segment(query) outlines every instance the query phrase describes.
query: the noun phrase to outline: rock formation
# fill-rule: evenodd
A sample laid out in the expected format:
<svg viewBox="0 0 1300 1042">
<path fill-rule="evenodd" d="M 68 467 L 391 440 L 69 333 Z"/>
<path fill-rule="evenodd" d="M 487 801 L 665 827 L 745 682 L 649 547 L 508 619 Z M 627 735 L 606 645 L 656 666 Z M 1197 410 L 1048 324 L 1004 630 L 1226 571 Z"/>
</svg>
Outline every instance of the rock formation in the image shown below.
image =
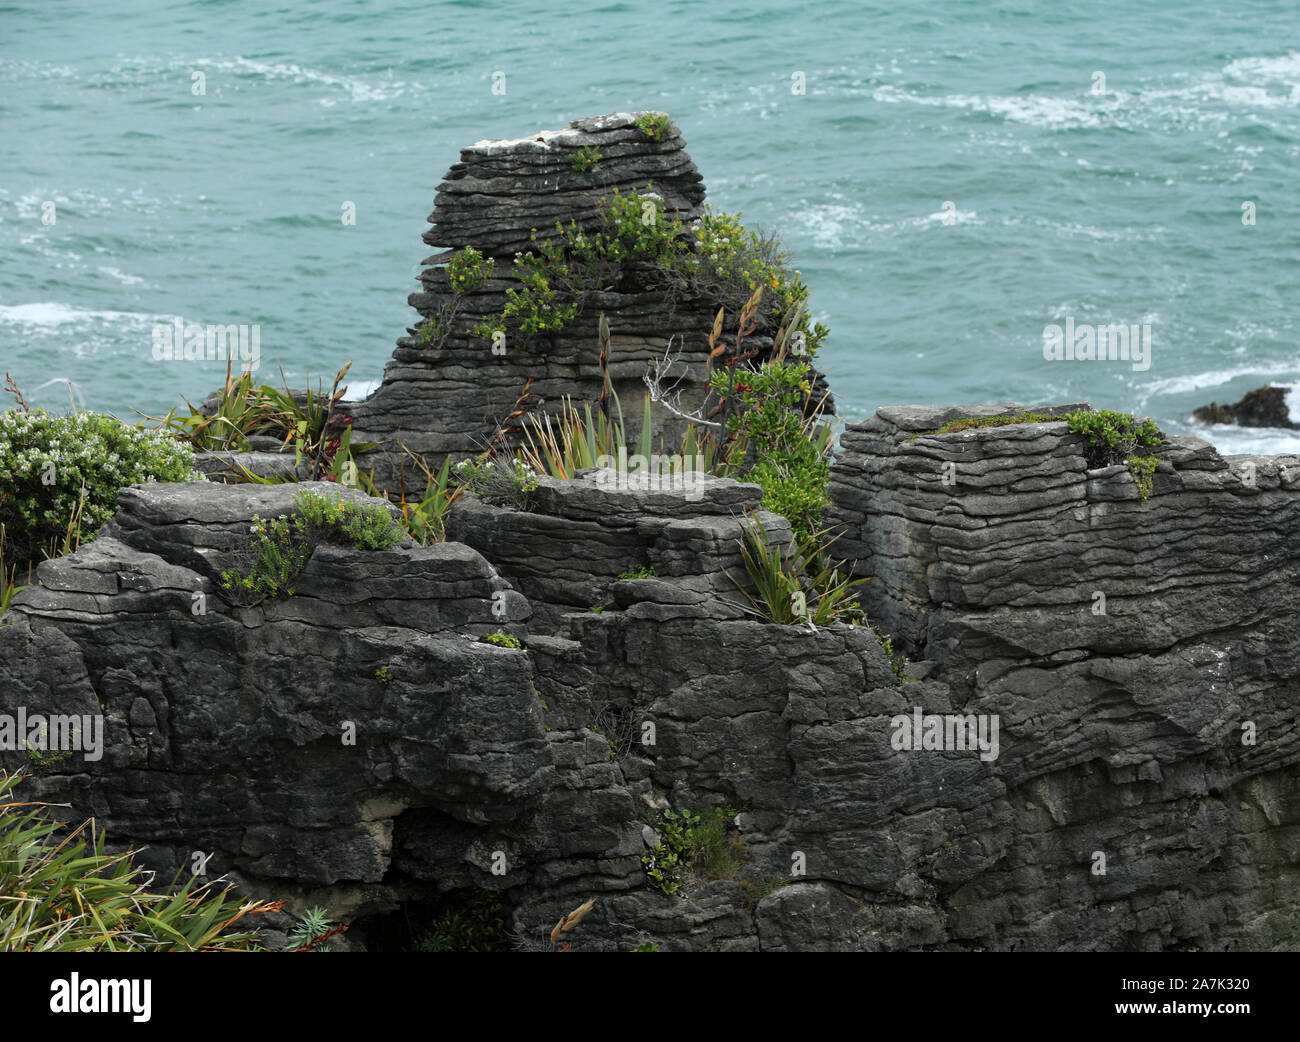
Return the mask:
<svg viewBox="0 0 1300 1042">
<path fill-rule="evenodd" d="M 1300 425 L 1293 421 L 1287 399 L 1291 389 L 1286 387 L 1268 386 L 1247 393 L 1239 402 L 1229 405 L 1220 405 L 1215 402 L 1194 410 L 1193 414 L 1196 419 L 1208 424 L 1235 424 L 1246 427 L 1267 427 L 1287 429 L 1300 429 Z"/>
<path fill-rule="evenodd" d="M 1300 457 L 1223 456 L 1194 436 L 1161 445 L 1148 501 L 1125 465 L 1089 469 L 1082 442 L 1058 417 L 1077 406 L 1036 406 L 1049 420 L 937 434 L 949 419 L 1017 414 L 1005 405 L 885 408 L 846 429 L 832 473 L 826 520 L 843 528 L 834 552 L 855 561 L 869 625 L 774 625 L 753 617 L 741 552 L 742 516 L 752 510 L 781 547 L 793 538 L 784 519 L 760 510 L 760 487 L 709 477 L 674 488 L 591 469 L 566 482 L 543 477 L 528 509 L 496 506 L 467 493 L 448 516 L 446 543 L 378 551 L 320 545 L 286 596 L 246 607 L 225 596 L 218 577 L 244 552 L 254 520 L 286 514 L 302 488 L 367 499 L 335 484 L 220 484 L 244 475 L 311 477 L 272 441 L 199 460 L 212 481 L 122 489 L 115 518 L 75 554 L 44 563 L 0 623 L 2 711 L 103 717 L 102 759 L 0 750 L 0 766 L 31 771 L 22 798 L 68 804 L 71 821 L 93 816 L 115 845 L 149 846 L 141 860 L 167 879 L 204 854 L 209 876 L 227 876 L 255 895 L 326 907 L 355 947 L 384 948 L 390 915 L 404 921 L 452 893 L 499 894 L 519 947 L 543 950 L 556 919 L 594 896 L 598 902 L 569 941 L 576 949 L 624 951 L 649 940 L 664 950 L 1042 950 L 1295 949 L 1300 937 Z M 366 460 L 381 491 L 401 485 L 405 460 L 432 465 L 478 452 L 507 415 L 598 396 L 597 316 L 611 316 L 613 384 L 635 422 L 646 364 L 679 339 L 693 389 L 701 389 L 715 304 L 628 281 L 587 295 L 580 316 L 559 332 L 496 355 L 470 329 L 501 309 L 518 280 L 512 258 L 563 220 L 594 228 L 600 198 L 649 186 L 673 215 L 698 217 L 705 190 L 675 131 L 657 141 L 623 113 L 514 141 L 483 141 L 465 150 L 439 191 L 426 242 L 451 251 L 431 257 L 411 302 L 435 336 L 402 338 L 379 391 L 352 409 L 354 440 L 383 442 Z M 662 856 L 666 814 L 723 807 L 730 866 L 687 876 L 679 893 L 655 888 L 643 859 Z M 446 263 L 468 245 L 497 262 L 492 277 L 463 293 L 450 284 Z M 661 412 L 651 420 L 670 445 L 680 429 Z M 757 329 L 750 345 L 771 350 L 774 330 Z"/>
<path fill-rule="evenodd" d="M 534 229 L 539 240 L 555 237 L 555 225 L 574 222 L 589 234 L 600 226 L 600 201 L 615 193 L 650 193 L 663 200 L 664 219 L 694 220 L 703 214 L 704 184 L 675 126 L 658 142 L 636 126 L 637 113 L 618 113 L 573 121 L 568 128 L 511 140 L 484 140 L 464 149 L 439 188 L 424 241 L 444 250 L 425 259 L 421 290 L 408 298 L 423 320 L 399 341 L 380 387 L 365 402 L 352 405 L 354 441 L 381 443 L 362 463 L 382 490 L 396 491 L 405 479 L 424 487 L 410 452 L 435 469 L 447 457 L 457 460 L 482 452 L 507 418 L 528 411 L 557 412 L 566 397 L 578 402 L 598 400 L 603 385 L 597 323 L 602 312 L 611 317 L 610 376 L 631 431 L 639 432 L 646 367 L 663 357 L 673 339 L 684 402 L 703 399 L 709 333 L 719 303 L 655 287 L 651 272 L 630 264 L 614 286 L 585 293 L 579 316 L 558 332 L 525 337 L 512 330 L 496 354 L 490 341 L 470 331 L 501 313 L 511 291 L 520 288 L 515 255 L 530 248 Z M 468 246 L 494 261 L 493 277 L 459 295 L 450 286 L 447 263 Z M 679 443 L 685 428 L 680 420 L 656 406 L 653 416 L 655 435 L 671 447 Z M 745 343 L 762 351 L 771 349 L 774 330 L 760 327 Z M 419 334 L 430 321 L 445 330 L 428 343 Z M 587 170 L 578 159 L 594 152 L 601 157 Z"/>
<path fill-rule="evenodd" d="M 292 597 L 245 609 L 225 603 L 213 580 L 253 516 L 287 511 L 293 486 L 155 486 L 123 490 L 116 519 L 75 555 L 40 566 L 41 586 L 20 593 L 0 629 L 0 682 L 35 711 L 104 712 L 108 747 L 102 762 L 58 761 L 29 782 L 28 796 L 72 803 L 71 817 L 93 814 L 118 842 L 149 843 L 148 864 L 171 874 L 197 849 L 255 893 L 326 905 L 365 945 L 377 916 L 465 886 L 502 893 L 521 942 L 539 946 L 560 915 L 594 895 L 598 904 L 571 939 L 576 949 L 625 950 L 648 938 L 669 949 L 1291 949 L 1300 939 L 1300 729 L 1296 728 L 1300 672 L 1300 458 L 1222 457 L 1198 438 L 1170 438 L 1145 505 L 1125 467 L 1090 470 L 1063 421 L 928 435 L 954 416 L 1007 414 L 1013 407 L 891 408 L 848 428 L 833 475 L 833 517 L 848 526 L 840 551 L 858 559 L 871 620 L 914 657 L 901 676 L 867 626 L 774 626 L 744 615 L 736 513 L 759 502 L 758 488 L 716 478 L 688 491 L 613 487 L 596 471 L 565 483 L 544 479 L 531 512 L 466 500 L 453 514 L 450 543 L 376 553 L 326 546 L 315 552 Z M 733 805 L 747 860 L 735 878 L 696 881 L 672 897 L 650 887 L 641 860 L 661 809 Z M 1000 722 L 997 749 L 899 747 L 900 723 L 918 715 Z M 498 628 L 524 638 L 519 651 L 477 641 Z M 789 537 L 781 519 L 760 513 L 777 540 Z M 654 568 L 651 578 L 619 578 L 638 566 Z"/>
</svg>

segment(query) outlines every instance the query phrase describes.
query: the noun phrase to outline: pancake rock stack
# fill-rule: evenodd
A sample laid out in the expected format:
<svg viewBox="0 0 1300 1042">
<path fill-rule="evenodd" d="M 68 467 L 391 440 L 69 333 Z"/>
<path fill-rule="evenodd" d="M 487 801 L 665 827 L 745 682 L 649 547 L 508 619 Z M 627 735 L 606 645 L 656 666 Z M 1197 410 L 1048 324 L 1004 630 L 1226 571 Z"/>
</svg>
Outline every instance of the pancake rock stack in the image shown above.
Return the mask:
<svg viewBox="0 0 1300 1042">
<path fill-rule="evenodd" d="M 395 506 L 331 484 L 153 484 L 122 489 L 115 518 L 74 554 L 44 563 L 0 624 L 0 684 L 9 714 L 99 722 L 96 755 L 35 755 L 0 735 L 0 768 L 30 772 L 18 798 L 64 804 L 62 820 L 94 818 L 113 843 L 147 848 L 139 862 L 167 880 L 198 851 L 251 895 L 329 908 L 358 948 L 391 948 L 389 922 L 416 922 L 455 893 L 497 899 L 517 945 L 543 951 L 558 917 L 597 897 L 572 944 L 579 951 L 626 951 L 648 940 L 663 950 L 1294 950 L 1300 937 L 1300 627 L 1300 457 L 1227 456 L 1186 435 L 1163 443 L 1146 503 L 1126 466 L 1091 468 L 1060 404 L 1034 408 L 1046 421 L 937 433 L 950 419 L 1015 415 L 1016 405 L 887 407 L 848 428 L 832 475 L 830 515 L 846 524 L 840 550 L 873 580 L 861 588 L 869 619 L 913 660 L 894 662 L 868 625 L 777 625 L 748 616 L 737 516 L 752 508 L 776 542 L 792 539 L 784 520 L 761 510 L 761 488 L 718 477 L 681 490 L 609 486 L 596 469 L 569 481 L 542 477 L 528 511 L 466 495 L 449 516 L 448 542 L 378 551 L 322 543 L 294 581 L 294 594 L 249 606 L 224 595 L 219 576 L 240 558 L 252 520 L 285 514 L 302 488 L 397 512 Z M 722 808 L 729 854 L 670 892 L 655 882 L 666 810 Z"/>
<path fill-rule="evenodd" d="M 631 433 L 639 433 L 647 367 L 671 346 L 682 353 L 673 375 L 684 373 L 681 402 L 696 404 L 704 398 L 709 332 L 718 304 L 654 287 L 649 265 L 630 264 L 615 284 L 583 294 L 579 315 L 558 331 L 525 336 L 512 329 L 494 353 L 491 339 L 470 331 L 498 321 L 512 291 L 521 288 L 516 255 L 557 236 L 556 225 L 574 222 L 587 234 L 601 227 L 601 202 L 616 193 L 657 196 L 663 202 L 663 219 L 687 222 L 702 217 L 705 187 L 676 127 L 669 126 L 659 142 L 635 124 L 640 113 L 618 113 L 573 121 L 569 127 L 512 140 L 485 140 L 464 149 L 440 186 L 424 242 L 443 251 L 425 259 L 421 290 L 408 298 L 422 320 L 400 340 L 381 385 L 368 400 L 353 406 L 354 440 L 383 443 L 363 459 L 380 489 L 396 490 L 404 466 L 409 487 L 413 463 L 403 446 L 435 467 L 449 456 L 455 461 L 481 452 L 503 427 L 517 426 L 527 411 L 559 412 L 566 396 L 578 403 L 598 401 L 604 382 L 600 365 L 599 318 L 604 312 L 610 325 L 609 371 Z M 470 289 L 452 287 L 447 264 L 468 246 L 494 262 L 491 276 Z M 669 446 L 678 444 L 686 425 L 656 405 L 653 414 L 654 432 Z M 746 345 L 770 350 L 773 331 L 760 327 Z"/>
</svg>

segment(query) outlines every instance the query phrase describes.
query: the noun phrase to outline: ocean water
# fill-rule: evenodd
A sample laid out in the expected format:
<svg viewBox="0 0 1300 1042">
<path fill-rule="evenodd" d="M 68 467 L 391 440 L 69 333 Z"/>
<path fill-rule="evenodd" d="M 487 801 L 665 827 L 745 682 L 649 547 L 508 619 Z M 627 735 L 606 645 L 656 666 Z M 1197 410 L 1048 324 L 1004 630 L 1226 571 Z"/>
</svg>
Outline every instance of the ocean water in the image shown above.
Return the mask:
<svg viewBox="0 0 1300 1042">
<path fill-rule="evenodd" d="M 1170 432 L 1198 431 L 1227 451 L 1300 451 L 1300 432 L 1197 428 L 1188 414 L 1199 403 L 1232 401 L 1263 383 L 1300 384 L 1297 314 L 1300 298 L 1300 16 L 1291 0 L 1189 5 L 1171 0 L 896 3 L 503 3 L 334 0 L 305 4 L 75 0 L 0 4 L 0 363 L 35 402 L 57 408 L 69 399 L 130 418 L 200 397 L 224 379 L 224 364 L 153 360 L 152 327 L 170 320 L 261 325 L 262 378 L 327 379 L 350 358 L 353 397 L 373 386 L 413 314 L 405 302 L 427 248 L 420 240 L 438 182 L 462 146 L 484 137 L 513 137 L 611 110 L 664 109 L 681 128 L 715 206 L 779 234 L 812 289 L 813 312 L 833 330 L 821 357 L 846 418 L 863 418 L 881 404 L 1078 401 L 1152 415 Z M 1044 328 L 1065 322 L 1149 326 L 1150 362 L 1045 359 Z"/>
</svg>

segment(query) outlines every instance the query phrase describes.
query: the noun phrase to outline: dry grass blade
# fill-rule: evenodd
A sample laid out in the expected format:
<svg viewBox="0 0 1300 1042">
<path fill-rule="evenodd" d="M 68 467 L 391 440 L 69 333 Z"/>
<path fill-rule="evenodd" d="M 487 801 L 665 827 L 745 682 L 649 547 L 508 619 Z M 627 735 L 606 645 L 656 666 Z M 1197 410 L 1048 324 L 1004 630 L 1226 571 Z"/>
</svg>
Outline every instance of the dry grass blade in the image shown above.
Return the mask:
<svg viewBox="0 0 1300 1042">
<path fill-rule="evenodd" d="M 23 412 L 29 412 L 30 408 L 18 386 L 8 372 L 6 372 L 6 386 L 5 390 L 14 398 L 16 408 Z"/>
</svg>

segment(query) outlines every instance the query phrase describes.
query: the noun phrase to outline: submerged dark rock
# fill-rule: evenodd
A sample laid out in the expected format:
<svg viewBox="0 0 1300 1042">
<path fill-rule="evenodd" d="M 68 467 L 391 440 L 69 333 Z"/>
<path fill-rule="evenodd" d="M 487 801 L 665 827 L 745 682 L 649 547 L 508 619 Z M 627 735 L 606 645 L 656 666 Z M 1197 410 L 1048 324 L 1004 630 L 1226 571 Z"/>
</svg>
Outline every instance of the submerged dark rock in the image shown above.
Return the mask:
<svg viewBox="0 0 1300 1042">
<path fill-rule="evenodd" d="M 1289 429 L 1300 429 L 1300 425 L 1292 420 L 1287 401 L 1288 387 L 1267 386 L 1247 393 L 1239 402 L 1229 405 L 1220 405 L 1214 402 L 1194 410 L 1192 415 L 1199 421 L 1209 424 L 1235 424 L 1246 427 L 1265 427 Z"/>
</svg>

